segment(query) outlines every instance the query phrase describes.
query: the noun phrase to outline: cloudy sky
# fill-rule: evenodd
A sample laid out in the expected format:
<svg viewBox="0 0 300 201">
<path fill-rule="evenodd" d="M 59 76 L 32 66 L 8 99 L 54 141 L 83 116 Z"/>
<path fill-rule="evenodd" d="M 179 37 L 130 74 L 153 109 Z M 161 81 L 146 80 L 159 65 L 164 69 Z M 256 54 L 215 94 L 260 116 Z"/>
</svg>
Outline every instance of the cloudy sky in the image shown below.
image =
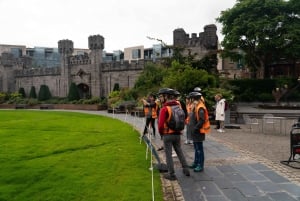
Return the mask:
<svg viewBox="0 0 300 201">
<path fill-rule="evenodd" d="M 183 28 L 188 34 L 202 32 L 205 25 L 213 23 L 217 25 L 219 39 L 223 39 L 220 33 L 221 25 L 216 23 L 215 19 L 219 16 L 221 11 L 232 7 L 236 2 L 236 0 L 155 0 L 148 1 L 142 0 L 53 0 L 49 1 L 39 0 L 0 0 L 0 44 L 21 45 L 25 45 L 28 47 L 56 47 L 59 40 L 66 39 L 73 40 L 75 48 L 88 48 L 88 36 L 100 34 L 105 38 L 105 50 L 111 52 L 114 50 L 122 50 L 127 47 L 143 45 L 147 48 L 159 42 L 147 38 L 147 36 L 160 39 L 169 44 L 173 44 L 173 30 L 177 28 Z"/>
</svg>

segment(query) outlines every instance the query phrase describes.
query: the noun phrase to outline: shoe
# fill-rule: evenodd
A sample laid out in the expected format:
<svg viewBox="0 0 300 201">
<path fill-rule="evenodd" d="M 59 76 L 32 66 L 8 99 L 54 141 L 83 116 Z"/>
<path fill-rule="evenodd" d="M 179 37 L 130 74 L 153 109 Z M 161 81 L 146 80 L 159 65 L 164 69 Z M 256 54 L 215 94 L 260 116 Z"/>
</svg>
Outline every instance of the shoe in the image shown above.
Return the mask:
<svg viewBox="0 0 300 201">
<path fill-rule="evenodd" d="M 220 129 L 220 132 L 225 132 L 225 130 L 224 129 Z"/>
<path fill-rule="evenodd" d="M 187 140 L 183 143 L 185 144 L 189 144 L 189 141 Z"/>
<path fill-rule="evenodd" d="M 164 150 L 164 147 L 161 147 L 157 149 L 157 151 L 161 151 Z"/>
<path fill-rule="evenodd" d="M 172 181 L 177 180 L 176 176 L 175 175 L 171 175 L 167 173 L 168 174 L 164 174 L 164 178 Z"/>
<path fill-rule="evenodd" d="M 186 176 L 190 176 L 190 172 L 189 169 L 185 168 L 183 168 L 183 174 Z"/>
<path fill-rule="evenodd" d="M 188 167 L 192 169 L 196 168 L 196 164 L 194 163 L 193 163 Z"/>
<path fill-rule="evenodd" d="M 194 168 L 194 172 L 202 172 L 203 170 L 204 169 L 199 166 L 198 166 Z"/>
</svg>

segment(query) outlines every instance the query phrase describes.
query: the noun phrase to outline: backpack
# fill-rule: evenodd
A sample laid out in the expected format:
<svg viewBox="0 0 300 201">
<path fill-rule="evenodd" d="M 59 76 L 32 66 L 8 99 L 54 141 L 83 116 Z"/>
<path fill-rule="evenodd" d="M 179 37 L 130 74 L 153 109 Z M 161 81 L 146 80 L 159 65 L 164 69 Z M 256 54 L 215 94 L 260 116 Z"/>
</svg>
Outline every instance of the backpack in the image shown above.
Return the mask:
<svg viewBox="0 0 300 201">
<path fill-rule="evenodd" d="M 229 107 L 228 102 L 226 101 L 224 101 L 225 106 L 224 107 L 224 111 L 227 111 Z"/>
<path fill-rule="evenodd" d="M 175 131 L 182 131 L 184 129 L 185 125 L 185 115 L 184 111 L 181 107 L 180 105 L 176 105 L 172 106 L 167 106 L 168 111 L 169 115 L 169 117 L 167 123 L 168 128 L 169 128 Z"/>
</svg>

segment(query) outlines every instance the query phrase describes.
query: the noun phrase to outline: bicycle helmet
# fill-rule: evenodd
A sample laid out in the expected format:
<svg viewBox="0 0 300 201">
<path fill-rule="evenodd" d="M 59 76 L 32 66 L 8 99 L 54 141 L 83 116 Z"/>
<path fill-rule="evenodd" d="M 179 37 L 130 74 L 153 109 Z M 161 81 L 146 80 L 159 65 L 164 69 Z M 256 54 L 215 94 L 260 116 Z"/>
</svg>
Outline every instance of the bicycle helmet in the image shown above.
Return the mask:
<svg viewBox="0 0 300 201">
<path fill-rule="evenodd" d="M 195 87 L 193 91 L 196 92 L 201 92 L 203 90 L 199 87 Z"/>
<path fill-rule="evenodd" d="M 190 92 L 189 95 L 190 98 L 199 98 L 203 95 L 199 92 L 198 92 L 192 91 L 194 92 Z"/>
<path fill-rule="evenodd" d="M 170 88 L 161 88 L 161 90 L 160 88 L 158 93 L 159 95 L 162 94 L 167 94 L 172 95 L 175 93 L 173 92 L 174 90 Z"/>
</svg>

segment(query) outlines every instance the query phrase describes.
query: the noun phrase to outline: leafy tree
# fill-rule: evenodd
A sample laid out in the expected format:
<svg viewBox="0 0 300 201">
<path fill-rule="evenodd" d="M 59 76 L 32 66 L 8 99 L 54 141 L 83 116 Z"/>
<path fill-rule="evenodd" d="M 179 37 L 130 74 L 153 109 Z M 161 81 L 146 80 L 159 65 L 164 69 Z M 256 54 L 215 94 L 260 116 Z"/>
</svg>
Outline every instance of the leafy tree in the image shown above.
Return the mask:
<svg viewBox="0 0 300 201">
<path fill-rule="evenodd" d="M 21 94 L 21 97 L 24 98 L 26 97 L 25 91 L 23 87 L 20 87 L 18 93 Z"/>
<path fill-rule="evenodd" d="M 69 101 L 78 100 L 80 99 L 80 95 L 77 87 L 75 83 L 71 83 L 69 90 L 68 97 L 68 99 Z"/>
<path fill-rule="evenodd" d="M 290 1 L 278 0 L 238 0 L 234 7 L 221 13 L 221 16 L 216 20 L 223 24 L 222 32 L 224 35 L 224 39 L 221 44 L 224 48 L 224 56 L 228 56 L 237 61 L 243 57 L 244 57 L 246 63 L 254 74 L 261 69 L 264 74 L 268 75 L 268 71 L 267 65 L 280 60 L 280 58 L 293 57 L 292 53 L 289 48 L 293 46 L 293 52 L 300 52 L 299 39 L 299 32 L 300 28 L 299 21 L 299 1 L 295 0 Z M 296 4 L 296 6 L 292 6 L 292 2 Z M 240 52 L 236 51 L 237 49 L 242 51 Z"/>
<path fill-rule="evenodd" d="M 37 98 L 36 91 L 35 87 L 33 85 L 30 90 L 29 97 L 30 98 L 32 98 L 36 99 Z"/>
<path fill-rule="evenodd" d="M 52 96 L 51 97 L 51 93 L 48 86 L 46 85 L 41 85 L 40 88 L 38 96 L 38 100 L 41 101 L 49 100 Z"/>
<path fill-rule="evenodd" d="M 183 93 L 187 94 L 193 90 L 196 86 L 198 86 L 202 88 L 215 87 L 216 85 L 216 80 L 214 76 L 209 74 L 208 72 L 204 70 L 200 70 L 193 68 L 189 65 L 183 65 L 173 60 L 172 65 L 172 66 L 169 70 L 167 76 L 164 77 L 162 85 L 168 87 L 174 88 Z"/>
<path fill-rule="evenodd" d="M 163 80 L 163 79 L 166 75 L 167 69 L 157 64 L 150 63 L 146 63 L 143 71 L 138 78 L 135 83 L 133 90 L 134 91 L 142 96 L 144 96 L 150 92 L 157 92 Z"/>
</svg>

